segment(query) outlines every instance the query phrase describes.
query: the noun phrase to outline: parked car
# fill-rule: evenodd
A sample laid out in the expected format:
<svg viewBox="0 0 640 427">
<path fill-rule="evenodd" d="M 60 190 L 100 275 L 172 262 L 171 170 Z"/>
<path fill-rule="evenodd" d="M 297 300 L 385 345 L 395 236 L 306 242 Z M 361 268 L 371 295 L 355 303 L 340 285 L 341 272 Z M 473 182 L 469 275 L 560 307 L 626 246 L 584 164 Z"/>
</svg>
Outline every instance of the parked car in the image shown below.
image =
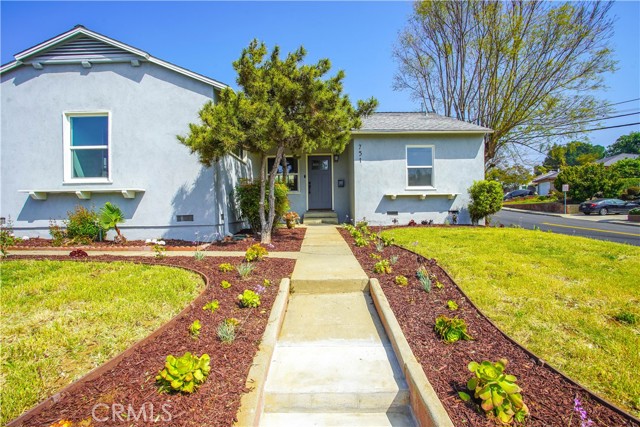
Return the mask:
<svg viewBox="0 0 640 427">
<path fill-rule="evenodd" d="M 503 200 L 508 200 L 519 197 L 524 197 L 529 196 L 536 195 L 536 192 L 534 190 L 522 189 L 520 190 L 515 190 L 508 193 L 504 195 Z"/>
<path fill-rule="evenodd" d="M 595 200 L 585 201 L 579 205 L 579 211 L 587 215 L 595 212 L 601 215 L 614 214 L 621 213 L 625 214 L 634 208 L 640 207 L 640 202 L 637 201 L 633 202 L 628 202 L 618 199 L 593 199 Z"/>
</svg>

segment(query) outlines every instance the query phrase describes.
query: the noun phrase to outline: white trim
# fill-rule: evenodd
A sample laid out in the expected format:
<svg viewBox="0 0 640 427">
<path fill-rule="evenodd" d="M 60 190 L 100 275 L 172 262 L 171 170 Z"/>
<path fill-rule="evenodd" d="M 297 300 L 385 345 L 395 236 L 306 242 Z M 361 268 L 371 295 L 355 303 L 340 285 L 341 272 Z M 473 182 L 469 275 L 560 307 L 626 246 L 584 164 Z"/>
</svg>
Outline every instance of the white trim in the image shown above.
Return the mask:
<svg viewBox="0 0 640 427">
<path fill-rule="evenodd" d="M 112 138 L 112 116 L 111 111 L 102 109 L 82 111 L 63 111 L 62 115 L 63 127 L 63 184 L 99 184 L 112 183 L 112 153 L 113 149 Z M 107 177 L 73 178 L 72 167 L 72 150 L 95 149 L 103 149 L 105 146 L 87 146 L 72 149 L 71 144 L 71 139 L 70 118 L 75 117 L 101 117 L 106 116 L 108 120 L 108 139 L 106 148 L 107 150 Z"/>
<path fill-rule="evenodd" d="M 406 190 L 430 190 L 436 188 L 435 169 L 435 146 L 426 144 L 406 144 L 405 147 L 405 164 Z M 408 148 L 431 148 L 431 166 L 408 166 Z M 409 176 L 408 172 L 409 168 L 415 169 L 420 168 L 426 169 L 427 168 L 431 168 L 431 186 L 409 186 Z"/>
<path fill-rule="evenodd" d="M 90 188 L 86 189 L 70 188 L 68 189 L 53 189 L 49 190 L 45 189 L 27 190 L 17 190 L 21 193 L 28 193 L 31 198 L 35 200 L 46 200 L 49 194 L 75 194 L 80 199 L 90 199 L 93 192 L 94 193 L 99 193 L 103 194 L 108 193 L 113 193 L 115 194 L 120 193 L 126 199 L 134 199 L 137 193 L 146 191 L 144 189 L 136 188 L 118 188 L 96 189 Z"/>
<path fill-rule="evenodd" d="M 333 153 L 314 153 L 308 154 L 308 152 L 305 156 L 306 182 L 307 184 L 305 188 L 306 202 L 306 210 L 309 211 L 308 193 L 309 167 L 309 157 L 320 156 L 330 156 L 331 174 L 331 210 L 335 212 L 335 203 L 334 198 L 335 194 L 334 187 L 334 166 Z"/>
<path fill-rule="evenodd" d="M 383 129 L 374 129 L 372 130 L 354 130 L 350 132 L 355 135 L 407 135 L 416 134 L 420 135 L 425 134 L 480 134 L 482 135 L 490 133 L 494 133 L 494 131 L 490 129 L 464 130 L 453 129 L 439 130 L 401 130 L 391 129 L 387 130 Z"/>
</svg>

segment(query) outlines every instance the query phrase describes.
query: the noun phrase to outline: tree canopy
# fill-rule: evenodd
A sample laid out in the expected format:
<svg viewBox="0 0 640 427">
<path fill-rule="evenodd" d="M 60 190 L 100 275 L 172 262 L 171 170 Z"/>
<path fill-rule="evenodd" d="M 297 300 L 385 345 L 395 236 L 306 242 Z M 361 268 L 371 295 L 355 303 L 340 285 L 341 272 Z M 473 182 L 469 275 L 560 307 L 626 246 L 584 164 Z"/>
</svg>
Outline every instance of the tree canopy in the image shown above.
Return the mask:
<svg viewBox="0 0 640 427">
<path fill-rule="evenodd" d="M 606 154 L 610 156 L 623 153 L 640 154 L 640 132 L 632 132 L 627 135 L 623 135 L 618 138 L 612 145 L 608 147 Z"/>
<path fill-rule="evenodd" d="M 607 104 L 591 95 L 603 85 L 603 73 L 615 70 L 609 43 L 612 32 L 612 21 L 608 16 L 611 2 L 569 2 L 563 3 L 528 1 L 499 2 L 491 0 L 470 1 L 417 1 L 407 27 L 400 35 L 394 54 L 399 66 L 394 85 L 397 90 L 407 90 L 428 109 L 447 116 L 474 123 L 493 129 L 495 133 L 486 135 L 485 164 L 488 169 L 496 165 L 498 159 L 506 157 L 524 147 L 541 150 L 553 135 L 574 133 L 592 124 L 593 120 L 610 110 Z"/>
<path fill-rule="evenodd" d="M 550 148 L 544 161 L 543 165 L 546 170 L 558 170 L 568 166 L 577 166 L 591 163 L 604 157 L 605 153 L 605 147 L 598 145 L 593 145 L 587 142 L 577 141 L 573 141 L 565 145 L 559 145 L 555 144 Z"/>
<path fill-rule="evenodd" d="M 563 184 L 569 184 L 568 196 L 575 202 L 582 202 L 601 193 L 601 197 L 610 198 L 619 197 L 620 193 L 623 188 L 624 184 L 620 177 L 615 171 L 609 170 L 601 164 L 590 163 L 580 166 L 570 166 L 563 169 L 558 175 L 554 182 L 555 188 L 560 189 Z"/>
<path fill-rule="evenodd" d="M 260 205 L 261 243 L 270 243 L 275 214 L 274 191 L 277 171 L 285 152 L 300 154 L 320 149 L 340 154 L 351 139 L 351 131 L 361 127 L 361 117 L 370 114 L 377 107 L 377 102 L 373 97 L 367 101 L 358 101 L 357 108 L 352 105 L 348 96 L 343 94 L 344 71 L 338 71 L 335 76 L 325 78 L 331 67 L 329 59 L 321 59 L 315 64 L 303 64 L 307 51 L 302 47 L 281 60 L 279 47 L 275 46 L 269 56 L 265 44 L 254 39 L 232 65 L 238 74 L 237 80 L 240 90 L 223 89 L 217 102 L 207 102 L 199 113 L 200 123 L 189 125 L 189 135 L 178 137 L 179 141 L 190 148 L 192 153 L 197 153 L 201 162 L 209 167 L 219 158 L 239 147 L 260 155 L 260 178 L 261 184 Z M 272 169 L 267 171 L 269 154 L 273 154 L 275 158 Z M 264 212 L 267 185 L 269 190 L 268 212 Z"/>
<path fill-rule="evenodd" d="M 532 180 L 532 175 L 528 168 L 519 164 L 514 164 L 506 167 L 502 167 L 498 166 L 488 171 L 486 175 L 486 180 L 501 182 L 504 191 L 510 191 L 519 188 L 520 186 L 528 184 Z"/>
</svg>

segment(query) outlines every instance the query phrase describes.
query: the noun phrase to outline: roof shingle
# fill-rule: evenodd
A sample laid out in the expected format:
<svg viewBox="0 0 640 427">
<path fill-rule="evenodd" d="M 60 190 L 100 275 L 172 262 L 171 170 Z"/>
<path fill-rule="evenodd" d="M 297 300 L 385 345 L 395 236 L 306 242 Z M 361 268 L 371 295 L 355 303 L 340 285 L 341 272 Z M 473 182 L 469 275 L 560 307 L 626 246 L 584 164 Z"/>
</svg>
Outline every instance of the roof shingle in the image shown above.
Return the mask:
<svg viewBox="0 0 640 427">
<path fill-rule="evenodd" d="M 487 128 L 452 118 L 447 117 L 432 113 L 392 112 L 375 113 L 363 119 L 363 126 L 358 130 L 353 133 L 397 133 L 404 132 L 409 133 L 432 132 L 489 133 L 493 131 Z"/>
</svg>

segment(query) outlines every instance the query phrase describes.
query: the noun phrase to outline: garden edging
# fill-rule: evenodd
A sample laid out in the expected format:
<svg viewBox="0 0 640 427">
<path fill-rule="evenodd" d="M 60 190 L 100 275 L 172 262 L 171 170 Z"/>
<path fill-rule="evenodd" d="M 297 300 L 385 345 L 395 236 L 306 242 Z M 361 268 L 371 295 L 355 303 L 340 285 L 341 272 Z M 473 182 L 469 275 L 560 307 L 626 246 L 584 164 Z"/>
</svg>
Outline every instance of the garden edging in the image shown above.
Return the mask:
<svg viewBox="0 0 640 427">
<path fill-rule="evenodd" d="M 94 380 L 104 373 L 115 367 L 119 362 L 132 353 L 138 348 L 154 339 L 161 334 L 182 316 L 186 315 L 194 303 L 192 302 L 167 322 L 147 336 L 111 359 L 99 366 L 95 368 L 85 375 L 67 386 L 55 394 L 44 400 L 18 417 L 6 424 L 6 427 L 19 427 L 24 425 L 30 419 L 41 412 L 49 408 L 60 400 L 66 395 L 72 394 L 87 382 Z M 210 283 L 205 273 L 194 269 L 170 265 L 169 267 L 191 271 L 199 275 L 204 280 L 204 287 L 200 294 L 194 298 L 193 302 L 200 297 L 206 291 Z"/>
<path fill-rule="evenodd" d="M 290 279 L 286 278 L 281 280 L 278 293 L 272 307 L 271 311 L 258 351 L 255 356 L 246 381 L 246 387 L 252 389 L 242 396 L 239 410 L 238 410 L 234 426 L 258 426 L 264 405 L 264 388 L 276 343 L 284 321 L 285 314 L 287 309 L 290 290 Z"/>
<path fill-rule="evenodd" d="M 376 309 L 392 345 L 394 352 L 404 374 L 409 388 L 410 396 L 410 404 L 414 415 L 419 425 L 425 427 L 450 427 L 454 426 L 445 409 L 427 378 L 422 367 L 415 357 L 408 343 L 381 287 L 377 279 L 370 279 L 369 283 L 370 291 Z"/>
</svg>

